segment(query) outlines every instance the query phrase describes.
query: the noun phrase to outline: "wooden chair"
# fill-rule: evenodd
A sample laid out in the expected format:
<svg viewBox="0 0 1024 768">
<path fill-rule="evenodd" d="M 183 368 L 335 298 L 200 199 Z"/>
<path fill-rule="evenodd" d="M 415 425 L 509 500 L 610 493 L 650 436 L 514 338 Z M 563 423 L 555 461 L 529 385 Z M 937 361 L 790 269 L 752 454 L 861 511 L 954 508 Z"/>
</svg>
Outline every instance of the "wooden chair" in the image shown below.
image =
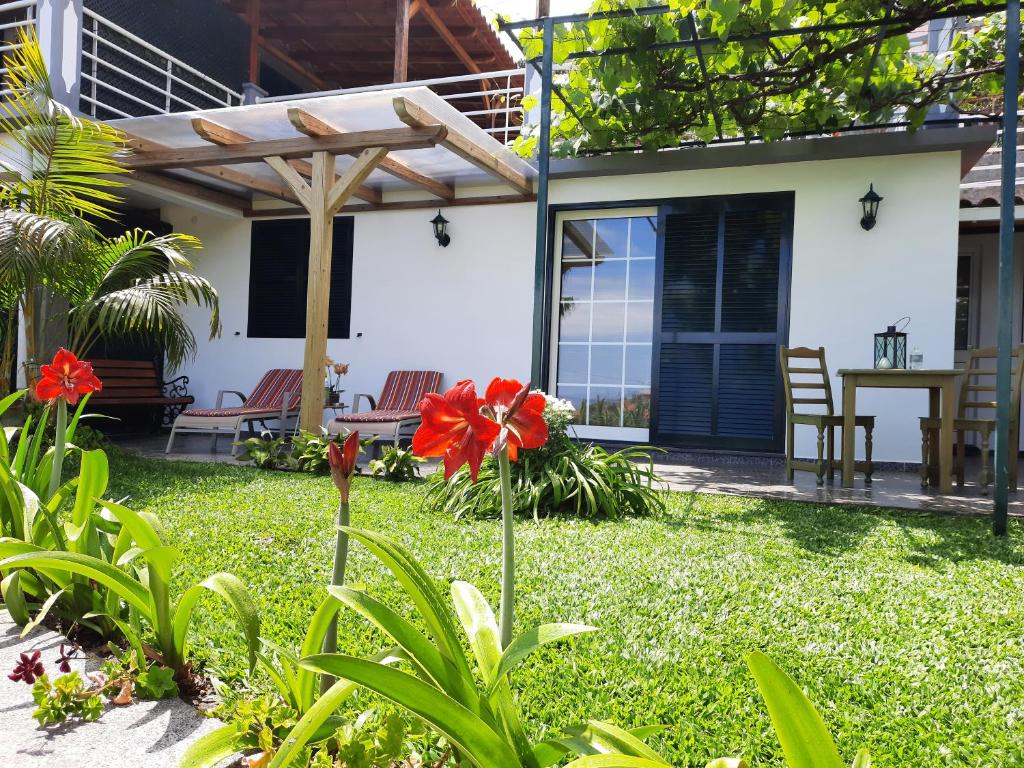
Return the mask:
<svg viewBox="0 0 1024 768">
<path fill-rule="evenodd" d="M 989 464 L 989 450 L 996 427 L 995 415 L 996 369 L 997 349 L 992 347 L 970 350 L 964 369 L 954 427 L 956 435 L 956 448 L 953 467 L 958 487 L 963 487 L 965 480 L 965 453 L 967 432 L 978 432 L 980 441 L 981 465 L 978 481 L 983 495 L 987 495 L 993 477 Z M 1018 345 L 1012 350 L 1011 367 L 1011 401 L 1009 447 L 1009 483 L 1012 490 L 1017 490 L 1017 466 L 1021 387 L 1024 370 L 1024 345 Z M 922 434 L 922 452 L 921 477 L 922 487 L 926 487 L 937 463 L 936 452 L 941 418 L 921 417 L 920 422 Z M 980 416 L 978 411 L 987 412 L 991 416 Z M 990 400 L 982 399 L 989 392 Z"/>
<path fill-rule="evenodd" d="M 786 464 L 788 483 L 793 484 L 795 470 L 814 471 L 817 476 L 817 485 L 823 485 L 826 471 L 832 480 L 835 466 L 835 430 L 843 426 L 843 416 L 835 413 L 830 379 L 827 368 L 824 348 L 788 348 L 780 345 L 779 352 L 786 400 L 787 418 Z M 814 426 L 817 430 L 817 460 L 813 462 L 795 459 L 795 428 L 798 424 Z M 855 463 L 856 470 L 865 472 L 865 483 L 871 484 L 873 471 L 872 454 L 872 438 L 875 416 L 855 416 L 855 425 L 865 429 L 865 461 Z M 807 413 L 801 406 L 815 406 L 825 412 Z"/>
</svg>

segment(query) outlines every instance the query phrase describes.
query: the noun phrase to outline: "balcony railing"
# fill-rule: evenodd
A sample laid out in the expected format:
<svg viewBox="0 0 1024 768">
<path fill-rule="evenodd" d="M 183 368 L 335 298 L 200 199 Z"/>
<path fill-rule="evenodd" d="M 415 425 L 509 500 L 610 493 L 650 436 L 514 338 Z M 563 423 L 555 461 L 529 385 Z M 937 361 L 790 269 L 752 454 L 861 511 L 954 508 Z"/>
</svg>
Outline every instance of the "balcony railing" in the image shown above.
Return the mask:
<svg viewBox="0 0 1024 768">
<path fill-rule="evenodd" d="M 512 142 L 519 134 L 524 120 L 522 104 L 525 87 L 525 69 L 511 69 L 506 70 L 396 83 L 391 83 L 326 91 L 263 98 L 260 102 L 288 101 L 330 95 L 356 94 L 413 87 L 428 87 L 483 129 L 505 144 Z"/>
<path fill-rule="evenodd" d="M 80 94 L 82 112 L 96 118 L 106 119 L 168 113 L 239 105 L 242 100 L 242 94 L 212 78 L 130 32 L 88 9 L 83 9 L 82 52 Z"/>
<path fill-rule="evenodd" d="M 36 0 L 15 0 L 0 3 L 0 56 L 4 56 L 20 47 L 18 39 L 21 28 L 33 26 L 35 21 Z M 0 64 L 0 99 L 10 93 L 6 80 L 7 68 Z"/>
</svg>

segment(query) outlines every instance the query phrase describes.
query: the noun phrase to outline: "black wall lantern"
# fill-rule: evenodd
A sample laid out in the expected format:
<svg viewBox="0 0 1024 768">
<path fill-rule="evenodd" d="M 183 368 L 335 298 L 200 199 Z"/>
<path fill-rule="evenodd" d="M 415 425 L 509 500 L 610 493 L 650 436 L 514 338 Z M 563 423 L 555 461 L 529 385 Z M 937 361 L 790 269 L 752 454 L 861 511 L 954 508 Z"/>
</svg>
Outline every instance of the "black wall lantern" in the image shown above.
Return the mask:
<svg viewBox="0 0 1024 768">
<path fill-rule="evenodd" d="M 859 201 L 862 205 L 863 213 L 860 223 L 863 230 L 870 230 L 875 226 L 877 211 L 880 203 L 884 198 L 878 195 L 873 189 L 873 184 L 871 184 L 869 190 Z"/>
<path fill-rule="evenodd" d="M 439 246 L 446 247 L 449 245 L 451 239 L 445 230 L 449 222 L 444 218 L 439 210 L 437 215 L 431 221 L 433 226 L 434 234 Z"/>
</svg>

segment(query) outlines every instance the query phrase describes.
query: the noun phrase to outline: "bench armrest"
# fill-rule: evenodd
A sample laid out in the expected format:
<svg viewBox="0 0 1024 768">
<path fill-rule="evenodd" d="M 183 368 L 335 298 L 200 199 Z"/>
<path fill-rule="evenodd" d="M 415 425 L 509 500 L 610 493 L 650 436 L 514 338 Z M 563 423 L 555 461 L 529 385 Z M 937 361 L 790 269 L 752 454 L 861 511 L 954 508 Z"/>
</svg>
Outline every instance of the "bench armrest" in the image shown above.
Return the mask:
<svg viewBox="0 0 1024 768">
<path fill-rule="evenodd" d="M 368 402 L 370 406 L 370 410 L 376 409 L 377 405 L 375 398 L 367 393 L 356 393 L 353 398 L 352 413 L 356 413 L 359 412 L 359 404 L 360 398 L 365 398 Z"/>
<path fill-rule="evenodd" d="M 170 398 L 191 397 L 188 392 L 189 377 L 186 375 L 181 375 L 177 377 L 161 383 L 160 387 L 161 393 L 164 397 Z"/>
<path fill-rule="evenodd" d="M 242 392 L 235 390 L 219 390 L 218 393 L 215 407 L 219 408 L 223 407 L 223 399 L 226 394 L 232 394 L 237 396 L 243 405 L 247 399 L 247 396 Z"/>
</svg>

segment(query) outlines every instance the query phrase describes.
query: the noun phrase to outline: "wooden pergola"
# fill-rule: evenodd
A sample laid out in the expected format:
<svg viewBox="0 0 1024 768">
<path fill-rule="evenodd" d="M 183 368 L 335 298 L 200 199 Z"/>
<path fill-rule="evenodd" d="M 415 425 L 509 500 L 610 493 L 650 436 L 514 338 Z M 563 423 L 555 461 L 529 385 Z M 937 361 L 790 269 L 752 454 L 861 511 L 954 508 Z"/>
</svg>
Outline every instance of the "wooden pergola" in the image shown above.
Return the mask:
<svg viewBox="0 0 1024 768">
<path fill-rule="evenodd" d="M 313 433 L 320 429 L 324 404 L 323 369 L 326 352 L 334 216 L 342 212 L 534 201 L 532 167 L 429 91 L 419 88 L 366 95 L 330 96 L 290 102 L 129 119 L 115 122 L 131 150 L 124 162 L 137 182 L 252 216 L 308 215 L 310 239 L 300 427 Z M 351 111 L 361 124 L 373 119 L 364 108 L 371 99 L 380 128 L 347 131 L 332 119 Z M 386 199 L 385 188 L 428 192 L 425 199 Z M 457 196 L 456 178 L 488 191 L 485 195 Z M 265 197 L 287 202 L 287 208 L 259 206 Z M 382 104 L 389 105 L 391 114 L 384 119 Z M 171 136 L 173 141 L 159 141 L 155 137 Z M 363 202 L 351 205 L 354 196 Z"/>
</svg>

